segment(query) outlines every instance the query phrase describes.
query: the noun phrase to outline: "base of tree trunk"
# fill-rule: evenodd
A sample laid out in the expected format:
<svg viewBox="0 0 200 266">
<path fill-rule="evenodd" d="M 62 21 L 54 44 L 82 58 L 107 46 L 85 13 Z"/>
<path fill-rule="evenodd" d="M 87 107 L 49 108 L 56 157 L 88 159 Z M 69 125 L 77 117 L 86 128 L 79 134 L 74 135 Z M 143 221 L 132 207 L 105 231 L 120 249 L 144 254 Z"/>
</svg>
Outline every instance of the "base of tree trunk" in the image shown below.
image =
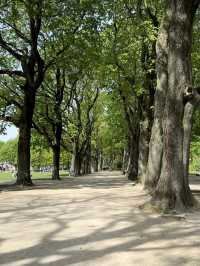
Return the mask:
<svg viewBox="0 0 200 266">
<path fill-rule="evenodd" d="M 72 172 L 71 171 L 70 176 L 75 177 L 81 176 L 81 174 L 77 174 L 77 173 Z"/>
<path fill-rule="evenodd" d="M 171 214 L 187 212 L 191 212 L 191 210 L 200 210 L 200 203 L 192 194 L 191 197 L 187 202 L 179 201 L 178 202 L 173 199 L 173 197 L 171 198 L 161 198 L 154 196 L 149 200 L 139 207 L 141 209 L 158 213 Z"/>
<path fill-rule="evenodd" d="M 149 179 L 147 180 L 146 175 L 145 174 L 144 181 L 144 190 L 145 190 L 151 195 L 152 195 L 156 186 L 155 179 L 154 181 Z"/>
<path fill-rule="evenodd" d="M 20 186 L 34 186 L 34 182 L 33 184 L 32 180 L 17 180 L 15 184 L 15 185 Z"/>
<path fill-rule="evenodd" d="M 52 180 L 61 180 L 60 176 L 59 176 L 55 175 L 57 176 L 53 175 L 52 176 Z"/>
<path fill-rule="evenodd" d="M 126 174 L 128 179 L 128 180 L 133 181 L 138 181 L 137 175 L 132 173 L 128 173 Z"/>
</svg>

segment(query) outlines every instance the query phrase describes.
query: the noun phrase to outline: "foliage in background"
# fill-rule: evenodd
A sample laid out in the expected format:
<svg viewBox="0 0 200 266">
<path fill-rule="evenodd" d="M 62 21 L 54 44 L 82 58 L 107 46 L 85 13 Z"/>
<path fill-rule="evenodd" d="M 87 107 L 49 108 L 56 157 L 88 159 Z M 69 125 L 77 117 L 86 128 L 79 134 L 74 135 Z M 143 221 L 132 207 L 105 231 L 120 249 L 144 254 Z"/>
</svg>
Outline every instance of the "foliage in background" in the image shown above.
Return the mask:
<svg viewBox="0 0 200 266">
<path fill-rule="evenodd" d="M 13 139 L 15 140 L 10 140 L 6 142 L 0 142 L 0 163 L 4 163 L 5 162 L 13 164 L 16 164 L 17 160 L 17 139 Z"/>
</svg>

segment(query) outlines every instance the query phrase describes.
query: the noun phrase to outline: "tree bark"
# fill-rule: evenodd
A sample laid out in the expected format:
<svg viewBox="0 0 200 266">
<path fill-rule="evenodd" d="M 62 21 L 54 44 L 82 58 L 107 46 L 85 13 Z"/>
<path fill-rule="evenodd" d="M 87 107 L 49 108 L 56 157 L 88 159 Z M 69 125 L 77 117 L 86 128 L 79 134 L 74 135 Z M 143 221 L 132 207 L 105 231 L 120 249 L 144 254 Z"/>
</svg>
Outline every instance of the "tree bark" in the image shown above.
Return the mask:
<svg viewBox="0 0 200 266">
<path fill-rule="evenodd" d="M 26 124 L 24 124 L 20 126 L 19 131 L 18 150 L 18 159 L 17 163 L 18 167 L 16 184 L 19 185 L 23 185 L 28 186 L 33 185 L 31 178 L 30 169 L 30 147 L 31 131 L 30 127 Z"/>
<path fill-rule="evenodd" d="M 103 169 L 104 164 L 104 160 L 102 151 L 100 151 L 99 158 L 98 171 L 102 171 Z"/>
<path fill-rule="evenodd" d="M 79 146 L 77 142 L 75 141 L 73 145 L 73 151 L 70 170 L 70 175 L 73 176 L 77 176 L 81 175 L 82 158 L 81 157 L 79 152 L 79 148 L 78 148 Z"/>
<path fill-rule="evenodd" d="M 16 184 L 19 185 L 26 185 L 28 186 L 33 185 L 31 178 L 30 167 L 30 151 L 31 133 L 32 121 L 35 103 L 35 94 L 33 90 L 29 88 L 26 88 L 25 92 L 23 110 L 22 108 L 19 126 L 19 133 L 18 148 L 17 173 L 17 177 Z"/>
<path fill-rule="evenodd" d="M 165 99 L 164 112 L 162 113 L 163 123 L 161 128 L 163 131 L 162 141 L 163 155 L 158 157 L 160 166 L 156 168 L 158 170 L 153 182 L 155 185 L 155 179 L 159 179 L 153 192 L 153 203 L 162 210 L 181 209 L 192 207 L 194 203 L 191 192 L 189 187 L 187 175 L 188 173 L 189 143 L 188 142 L 191 129 L 185 126 L 185 140 L 184 137 L 184 110 L 185 112 L 185 118 L 190 124 L 192 110 L 186 108 L 189 106 L 184 106 L 184 94 L 185 90 L 188 86 L 192 86 L 191 73 L 191 54 L 192 34 L 193 12 L 193 1 L 181 0 L 170 0 L 168 2 L 167 11 L 169 24 L 168 37 L 169 47 L 167 61 L 168 59 L 168 75 L 167 79 L 168 85 Z M 184 151 L 184 144 L 186 144 L 185 154 Z"/>
<path fill-rule="evenodd" d="M 53 150 L 53 163 L 52 178 L 54 180 L 60 180 L 59 172 L 60 158 L 60 152 L 58 147 L 54 146 L 52 150 Z"/>
<path fill-rule="evenodd" d="M 189 184 L 189 180 L 188 176 L 189 172 L 189 167 L 190 149 L 191 136 L 192 128 L 192 120 L 194 111 L 194 107 L 192 103 L 188 102 L 188 104 L 187 102 L 184 109 L 183 128 L 184 132 L 183 143 L 183 167 L 185 184 L 188 188 Z"/>
<path fill-rule="evenodd" d="M 161 24 L 157 41 L 156 47 L 157 59 L 157 63 L 156 67 L 157 71 L 157 86 L 155 94 L 154 115 L 154 120 L 152 128 L 150 141 L 149 146 L 149 151 L 147 167 L 144 183 L 145 188 L 151 191 L 155 188 L 160 175 L 163 147 L 163 132 L 162 123 L 163 119 L 165 102 L 166 94 L 168 86 L 168 72 L 167 68 L 168 64 L 168 37 L 169 23 L 168 18 L 169 17 L 165 16 Z"/>
<path fill-rule="evenodd" d="M 82 165 L 82 174 L 91 174 L 91 139 L 89 136 L 88 143 L 84 152 L 84 157 Z"/>
<path fill-rule="evenodd" d="M 56 89 L 55 98 L 54 111 L 56 116 L 56 120 L 54 125 L 55 127 L 55 143 L 53 146 L 53 164 L 52 179 L 56 180 L 60 180 L 59 170 L 60 166 L 60 159 L 61 143 L 63 123 L 62 112 L 61 106 L 63 101 L 64 96 L 65 80 L 65 72 L 64 70 L 62 74 L 60 67 L 56 67 Z"/>
<path fill-rule="evenodd" d="M 77 153 L 75 157 L 75 162 L 74 175 L 76 176 L 80 176 L 81 174 L 82 163 L 82 159 L 79 153 Z"/>
<path fill-rule="evenodd" d="M 94 155 L 94 172 L 98 172 L 99 171 L 99 167 L 97 166 L 99 166 L 99 162 L 100 154 L 99 148 L 95 148 Z"/>
<path fill-rule="evenodd" d="M 132 134 L 132 132 L 129 136 L 128 143 L 129 159 L 126 173 L 129 180 L 134 181 L 136 181 L 138 177 L 138 166 L 139 148 L 139 131 L 138 129 L 138 134 Z"/>
<path fill-rule="evenodd" d="M 60 180 L 59 170 L 60 168 L 60 145 L 55 145 L 52 147 L 53 153 L 53 165 L 52 176 L 52 180 Z"/>
<path fill-rule="evenodd" d="M 148 161 L 149 147 L 149 138 L 150 140 L 149 134 L 150 136 L 149 127 L 149 122 L 147 118 L 146 121 L 143 121 L 140 126 L 140 131 L 139 146 L 139 150 L 138 167 L 138 181 L 139 179 L 141 183 L 144 183 L 146 171 Z"/>
<path fill-rule="evenodd" d="M 125 176 L 126 173 L 128 160 L 128 152 L 126 148 L 125 147 L 123 152 L 122 167 L 122 172 Z"/>
<path fill-rule="evenodd" d="M 151 45 L 147 45 L 144 41 L 142 45 L 141 62 L 144 73 L 144 77 L 143 86 L 146 92 L 139 98 L 140 102 L 140 106 L 142 106 L 141 114 L 142 118 L 140 124 L 140 134 L 139 145 L 138 178 L 142 184 L 144 183 L 147 166 L 148 160 L 149 149 L 149 145 L 154 116 L 154 98 L 155 94 L 156 74 L 155 64 L 156 58 L 156 41 L 151 41 Z M 157 17 L 151 13 L 150 9 L 147 6 L 147 11 L 152 21 L 155 28 L 159 27 L 159 23 Z"/>
</svg>

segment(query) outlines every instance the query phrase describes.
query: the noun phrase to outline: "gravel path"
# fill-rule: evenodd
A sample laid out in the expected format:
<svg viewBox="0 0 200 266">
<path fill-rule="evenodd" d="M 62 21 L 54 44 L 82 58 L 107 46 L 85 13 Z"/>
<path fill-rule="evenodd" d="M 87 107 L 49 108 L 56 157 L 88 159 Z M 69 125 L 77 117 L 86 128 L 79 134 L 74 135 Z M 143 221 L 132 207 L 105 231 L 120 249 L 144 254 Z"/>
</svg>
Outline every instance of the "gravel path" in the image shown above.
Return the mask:
<svg viewBox="0 0 200 266">
<path fill-rule="evenodd" d="M 37 266 L 42 265 L 68 266 L 72 265 L 83 266 L 176 266 L 184 265 L 193 266 L 200 266 L 200 212 L 195 212 L 185 215 L 180 219 L 173 217 L 163 217 L 156 214 L 146 213 L 138 208 L 147 198 L 140 185 L 134 186 L 117 172 L 102 172 L 97 175 L 93 174 L 89 176 L 74 178 L 67 178 L 60 182 L 44 181 L 37 181 L 34 189 L 24 190 L 13 190 L 9 188 L 0 192 L 0 265 L 18 266 L 27 265 Z M 200 197 L 200 177 L 192 177 L 192 187 L 196 196 Z"/>
</svg>

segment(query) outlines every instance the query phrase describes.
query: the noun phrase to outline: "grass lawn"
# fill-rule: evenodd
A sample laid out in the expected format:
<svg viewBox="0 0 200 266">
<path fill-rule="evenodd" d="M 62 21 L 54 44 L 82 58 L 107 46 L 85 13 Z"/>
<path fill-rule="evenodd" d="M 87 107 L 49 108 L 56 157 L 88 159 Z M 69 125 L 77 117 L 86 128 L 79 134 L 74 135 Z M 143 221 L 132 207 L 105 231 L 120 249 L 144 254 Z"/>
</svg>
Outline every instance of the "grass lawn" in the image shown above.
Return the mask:
<svg viewBox="0 0 200 266">
<path fill-rule="evenodd" d="M 4 172 L 0 172 L 0 183 L 6 182 L 10 182 L 15 181 L 15 177 L 14 177 L 12 172 L 6 171 Z M 51 179 L 51 172 L 43 172 L 45 173 L 37 172 L 32 172 L 32 177 L 33 181 L 35 179 Z M 60 171 L 60 174 L 61 178 L 64 177 L 68 176 L 68 172 L 66 171 Z"/>
</svg>

